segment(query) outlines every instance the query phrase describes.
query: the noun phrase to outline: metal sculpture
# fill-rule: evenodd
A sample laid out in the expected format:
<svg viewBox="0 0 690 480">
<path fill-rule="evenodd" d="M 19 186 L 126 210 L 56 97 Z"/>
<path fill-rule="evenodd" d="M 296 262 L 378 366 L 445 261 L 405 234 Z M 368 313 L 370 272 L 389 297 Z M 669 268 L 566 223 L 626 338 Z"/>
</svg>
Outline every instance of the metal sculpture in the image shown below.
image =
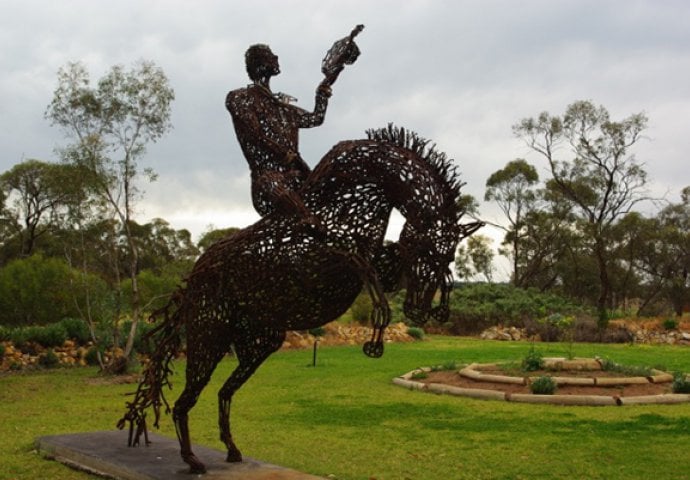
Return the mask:
<svg viewBox="0 0 690 480">
<path fill-rule="evenodd" d="M 275 196 L 265 203 L 254 201 L 267 212 L 260 221 L 215 243 L 199 258 L 185 284 L 174 293 L 166 306 L 151 316 L 159 323 L 149 335 L 157 343 L 133 400 L 127 403 L 127 412 L 118 424 L 121 429 L 129 424 L 129 445 L 137 445 L 142 434 L 148 444 L 145 410 L 152 407 L 157 427 L 162 409 L 171 412 L 163 390 L 170 385 L 171 363 L 186 340 L 186 386 L 172 409 L 183 459 L 196 474 L 206 469 L 192 451 L 187 417 L 219 361 L 232 349 L 239 363 L 219 392 L 219 424 L 221 441 L 225 444 L 229 463 L 243 460 L 229 428 L 231 398 L 269 355 L 281 347 L 287 330 L 305 330 L 320 326 L 341 316 L 365 286 L 374 299 L 373 338 L 364 345 L 365 354 L 379 357 L 383 352 L 383 334 L 391 315 L 383 292 L 404 281 L 407 290 L 403 308 L 407 317 L 420 324 L 432 317 L 442 320 L 448 315 L 448 296 L 452 283 L 449 267 L 459 240 L 475 231 L 478 224 L 460 224 L 462 213 L 458 203 L 461 185 L 451 161 L 415 134 L 390 125 L 384 129 L 368 131 L 368 138 L 341 142 L 332 148 L 286 201 Z M 395 207 L 406 219 L 398 244 L 384 245 L 384 236 L 391 212 Z M 304 227 L 305 214 L 314 218 L 323 235 L 315 235 L 312 229 Z M 432 306 L 434 296 L 441 289 L 439 305 Z M 304 209 L 295 208 L 294 197 Z"/>
</svg>

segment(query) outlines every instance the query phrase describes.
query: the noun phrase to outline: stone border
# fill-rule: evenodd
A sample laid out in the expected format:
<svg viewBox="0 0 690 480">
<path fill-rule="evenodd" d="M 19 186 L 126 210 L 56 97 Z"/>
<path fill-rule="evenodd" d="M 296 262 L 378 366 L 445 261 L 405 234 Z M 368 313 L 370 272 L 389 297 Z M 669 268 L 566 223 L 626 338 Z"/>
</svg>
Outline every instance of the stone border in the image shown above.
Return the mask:
<svg viewBox="0 0 690 480">
<path fill-rule="evenodd" d="M 559 395 L 519 394 L 487 389 L 459 387 L 436 383 L 424 383 L 413 380 L 414 376 L 432 371 L 431 367 L 421 367 L 393 379 L 394 384 L 408 389 L 488 400 L 499 400 L 522 403 L 580 406 L 617 406 L 647 404 L 669 404 L 690 403 L 690 394 L 667 394 L 636 396 L 576 395 Z M 665 372 L 652 369 L 653 375 L 648 377 L 612 377 L 604 379 L 593 377 L 552 377 L 558 385 L 580 385 L 603 386 L 656 383 L 667 383 L 673 380 L 673 376 Z M 502 375 L 484 374 L 480 371 L 497 368 L 497 363 L 479 364 L 474 363 L 458 371 L 460 375 L 479 381 L 508 384 L 529 385 L 530 377 L 514 377 Z M 601 365 L 597 359 L 582 359 L 568 360 L 560 358 L 544 358 L 545 366 L 565 370 L 602 370 Z"/>
</svg>

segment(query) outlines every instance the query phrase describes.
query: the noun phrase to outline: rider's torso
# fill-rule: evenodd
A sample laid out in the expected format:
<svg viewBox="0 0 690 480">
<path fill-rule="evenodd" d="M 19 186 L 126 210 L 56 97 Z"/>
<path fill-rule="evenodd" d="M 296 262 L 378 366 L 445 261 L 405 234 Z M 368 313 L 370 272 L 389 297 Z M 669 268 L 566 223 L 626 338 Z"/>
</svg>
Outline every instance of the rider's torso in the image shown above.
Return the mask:
<svg viewBox="0 0 690 480">
<path fill-rule="evenodd" d="M 226 100 L 226 105 L 232 116 L 237 136 L 244 154 L 254 175 L 259 175 L 266 171 L 274 171 L 285 172 L 292 170 L 291 166 L 285 164 L 285 155 L 287 151 L 298 152 L 298 137 L 300 114 L 300 109 L 280 101 L 264 88 L 256 85 L 251 85 L 246 88 L 236 90 L 229 93 Z M 276 152 L 276 147 L 280 147 L 280 152 Z"/>
</svg>

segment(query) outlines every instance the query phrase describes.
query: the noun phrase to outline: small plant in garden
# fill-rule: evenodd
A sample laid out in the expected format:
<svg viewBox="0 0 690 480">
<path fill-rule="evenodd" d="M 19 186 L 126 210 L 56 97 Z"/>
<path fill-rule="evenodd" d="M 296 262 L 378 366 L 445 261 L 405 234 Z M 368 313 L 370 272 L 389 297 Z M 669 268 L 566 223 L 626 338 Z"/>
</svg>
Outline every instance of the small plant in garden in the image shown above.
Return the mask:
<svg viewBox="0 0 690 480">
<path fill-rule="evenodd" d="M 549 376 L 540 376 L 533 380 L 530 384 L 530 389 L 533 394 L 546 395 L 550 395 L 554 394 L 557 388 L 556 382 Z"/>
<path fill-rule="evenodd" d="M 608 358 L 605 358 L 600 361 L 603 370 L 622 374 L 626 376 L 641 376 L 645 377 L 653 375 L 652 368 L 646 367 L 620 364 Z"/>
<path fill-rule="evenodd" d="M 449 371 L 458 369 L 458 364 L 455 360 L 451 360 L 443 363 L 444 364 L 436 365 L 431 367 L 431 371 Z"/>
<path fill-rule="evenodd" d="M 533 344 L 525 357 L 522 361 L 522 369 L 528 372 L 535 371 L 539 370 L 543 368 L 543 358 L 540 352 L 539 352 L 534 348 Z"/>
<path fill-rule="evenodd" d="M 413 372 L 411 376 L 411 379 L 426 379 L 428 376 L 429 375 L 425 372 L 421 370 L 419 370 L 414 372 Z"/>
<path fill-rule="evenodd" d="M 407 332 L 410 336 L 417 340 L 423 340 L 424 336 L 424 331 L 422 328 L 418 327 L 408 327 Z"/>
<path fill-rule="evenodd" d="M 690 393 L 690 379 L 685 373 L 681 372 L 674 372 L 674 379 L 672 385 L 672 389 L 673 393 L 681 393 L 685 394 Z"/>
</svg>

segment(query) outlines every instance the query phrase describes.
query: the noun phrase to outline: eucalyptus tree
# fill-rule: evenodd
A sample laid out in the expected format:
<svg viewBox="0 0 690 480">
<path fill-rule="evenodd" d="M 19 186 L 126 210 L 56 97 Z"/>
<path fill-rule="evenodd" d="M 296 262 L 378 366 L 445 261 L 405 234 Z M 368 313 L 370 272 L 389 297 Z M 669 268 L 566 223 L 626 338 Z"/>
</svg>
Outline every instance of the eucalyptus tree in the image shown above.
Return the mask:
<svg viewBox="0 0 690 480">
<path fill-rule="evenodd" d="M 483 276 L 486 282 L 492 283 L 494 268 L 493 266 L 494 252 L 491 247 L 492 240 L 487 236 L 479 234 L 475 234 L 467 238 L 466 245 L 460 245 L 456 253 L 455 262 L 455 267 L 456 273 L 460 278 L 468 280 L 473 278 L 479 275 Z"/>
<path fill-rule="evenodd" d="M 485 201 L 494 201 L 499 207 L 508 221 L 508 226 L 500 226 L 505 232 L 504 244 L 510 245 L 510 250 L 504 254 L 512 259 L 513 268 L 512 279 L 515 286 L 520 286 L 523 282 L 522 274 L 520 270 L 521 254 L 521 244 L 526 234 L 525 216 L 535 209 L 538 198 L 538 193 L 533 187 L 539 183 L 539 177 L 535 168 L 523 159 L 516 159 L 507 163 L 505 167 L 491 174 L 486 182 Z"/>
<path fill-rule="evenodd" d="M 139 316 L 139 294 L 136 278 L 138 267 L 138 248 L 131 230 L 135 205 L 143 193 L 139 184 L 140 176 L 152 182 L 156 176 L 151 168 L 141 168 L 139 163 L 145 155 L 147 144 L 157 142 L 172 128 L 170 117 L 174 93 L 164 72 L 151 61 L 139 61 L 128 70 L 119 65 L 113 66 L 93 87 L 86 67 L 80 63 L 69 63 L 58 71 L 58 85 L 45 114 L 52 124 L 60 127 L 73 142 L 63 152 L 65 160 L 85 167 L 92 175 L 96 193 L 103 205 L 118 222 L 126 240 L 130 265 L 132 325 L 125 347 L 125 358 L 131 354 Z"/>
<path fill-rule="evenodd" d="M 636 247 L 630 256 L 645 283 L 646 291 L 640 310 L 642 311 L 657 298 L 662 297 L 670 304 L 676 316 L 681 316 L 684 310 L 690 303 L 690 187 L 685 187 L 681 194 L 681 201 L 677 203 L 670 203 L 654 216 L 648 218 L 632 214 L 627 216 L 623 222 L 630 236 L 636 236 Z"/>
<path fill-rule="evenodd" d="M 616 219 L 630 212 L 636 204 L 648 198 L 646 192 L 647 172 L 630 151 L 639 140 L 647 124 L 647 117 L 642 113 L 633 114 L 619 121 L 611 121 L 609 113 L 603 106 L 595 106 L 591 101 L 578 101 L 568 106 L 562 117 L 544 112 L 535 117 L 525 118 L 513 126 L 514 134 L 525 141 L 528 146 L 547 160 L 554 185 L 573 206 L 573 211 L 590 242 L 591 255 L 596 261 L 599 280 L 599 293 L 597 301 L 600 328 L 606 327 L 608 320 L 607 309 L 611 293 L 611 282 L 609 275 L 610 249 L 607 238 Z"/>
<path fill-rule="evenodd" d="M 28 257 L 33 253 L 38 239 L 52 231 L 56 231 L 65 225 L 71 207 L 80 203 L 86 194 L 80 169 L 76 166 L 45 162 L 31 159 L 18 163 L 0 176 L 0 194 L 4 200 L 1 213 L 4 234 L 16 239 L 18 257 Z M 3 243 L 10 242 L 12 238 L 5 238 Z"/>
</svg>

